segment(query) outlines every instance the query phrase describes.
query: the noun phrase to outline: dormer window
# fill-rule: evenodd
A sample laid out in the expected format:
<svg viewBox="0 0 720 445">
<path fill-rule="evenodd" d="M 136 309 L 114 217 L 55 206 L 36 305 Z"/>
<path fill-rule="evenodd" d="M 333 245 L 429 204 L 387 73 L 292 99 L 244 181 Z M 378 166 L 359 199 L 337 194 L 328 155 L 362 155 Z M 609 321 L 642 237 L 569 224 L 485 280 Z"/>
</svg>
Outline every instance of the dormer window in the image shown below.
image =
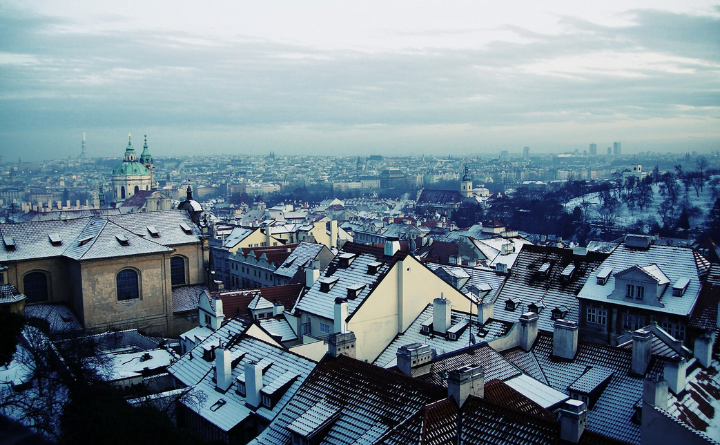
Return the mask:
<svg viewBox="0 0 720 445">
<path fill-rule="evenodd" d="M 62 244 L 62 239 L 59 234 L 55 233 L 52 233 L 48 235 L 48 236 L 52 246 L 61 246 Z"/>
<path fill-rule="evenodd" d="M 381 262 L 373 262 L 368 264 L 368 267 L 367 274 L 371 275 L 375 275 L 378 271 L 382 264 Z"/>
<path fill-rule="evenodd" d="M 561 319 L 565 319 L 568 313 L 568 309 L 564 306 L 561 306 L 554 308 L 551 313 L 551 318 L 554 320 Z"/>
<path fill-rule="evenodd" d="M 547 263 L 542 264 L 538 271 L 540 277 L 542 278 L 546 278 L 549 274 L 550 268 L 551 268 L 551 264 L 549 262 Z"/>
<path fill-rule="evenodd" d="M 520 304 L 520 300 L 518 299 L 507 299 L 505 303 L 505 310 L 508 311 L 515 311 Z"/>
<path fill-rule="evenodd" d="M 188 235 L 190 235 L 192 234 L 192 230 L 187 224 L 181 223 L 180 226 L 184 233 Z"/>
<path fill-rule="evenodd" d="M 340 279 L 337 277 L 324 277 L 317 280 L 320 282 L 320 291 L 326 293 L 328 293 L 337 282 Z"/>
<path fill-rule="evenodd" d="M 347 289 L 347 298 L 351 300 L 354 300 L 361 293 L 365 286 L 364 284 L 359 285 L 348 286 Z"/>
<path fill-rule="evenodd" d="M 626 287 L 626 298 L 633 298 L 639 300 L 644 300 L 644 287 L 639 285 L 627 284 Z"/>
<path fill-rule="evenodd" d="M 116 235 L 116 238 L 118 242 L 121 246 L 129 246 L 129 242 L 128 238 L 124 235 Z"/>
<path fill-rule="evenodd" d="M 681 297 L 685 292 L 689 284 L 690 280 L 689 278 L 681 278 L 677 280 L 673 286 L 672 295 L 676 297 Z"/>
<path fill-rule="evenodd" d="M 152 238 L 159 238 L 160 236 L 159 231 L 153 226 L 147 226 L 147 229 L 149 233 Z"/>
<path fill-rule="evenodd" d="M 545 305 L 540 301 L 532 304 L 528 305 L 528 310 L 531 312 L 535 312 L 533 313 L 538 314 L 544 309 Z"/>
<path fill-rule="evenodd" d="M 605 267 L 598 273 L 596 281 L 597 285 L 605 285 L 607 282 L 612 272 L 612 268 L 606 267 Z"/>
<path fill-rule="evenodd" d="M 421 332 L 424 334 L 429 334 L 431 331 L 433 323 L 433 317 L 430 317 L 422 323 L 421 328 Z"/>
<path fill-rule="evenodd" d="M 16 250 L 16 246 L 13 238 L 11 237 L 4 237 L 4 239 L 3 240 L 7 251 L 14 251 Z"/>
<path fill-rule="evenodd" d="M 565 282 L 569 282 L 572 277 L 574 273 L 575 269 L 575 265 L 573 264 L 569 264 L 569 265 L 565 267 L 561 273 L 561 277 L 564 283 Z"/>
<path fill-rule="evenodd" d="M 356 258 L 356 255 L 351 253 L 344 253 L 339 255 L 339 266 L 342 268 L 348 268 Z"/>
</svg>

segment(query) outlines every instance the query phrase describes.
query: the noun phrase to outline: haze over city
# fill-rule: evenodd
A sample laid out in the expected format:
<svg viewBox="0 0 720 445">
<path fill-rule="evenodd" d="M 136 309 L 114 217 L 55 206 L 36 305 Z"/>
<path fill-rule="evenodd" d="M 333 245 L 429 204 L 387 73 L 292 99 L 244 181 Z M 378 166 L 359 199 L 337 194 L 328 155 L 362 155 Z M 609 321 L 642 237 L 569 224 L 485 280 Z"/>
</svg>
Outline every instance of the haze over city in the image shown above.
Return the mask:
<svg viewBox="0 0 720 445">
<path fill-rule="evenodd" d="M 125 147 L 128 133 L 148 135 L 155 156 L 218 154 L 403 155 L 479 155 L 531 146 L 534 153 L 586 150 L 593 141 L 600 151 L 620 140 L 625 154 L 643 151 L 707 152 L 720 148 L 718 73 L 720 65 L 720 6 L 706 1 L 559 2 L 543 5 L 527 1 L 504 6 L 488 2 L 366 2 L 351 4 L 328 2 L 195 3 L 159 2 L 94 2 L 4 1 L 0 3 L 0 153 L 6 161 L 20 157 L 25 161 L 78 157 L 83 130 L 88 134 L 88 156 L 119 156 Z"/>
</svg>

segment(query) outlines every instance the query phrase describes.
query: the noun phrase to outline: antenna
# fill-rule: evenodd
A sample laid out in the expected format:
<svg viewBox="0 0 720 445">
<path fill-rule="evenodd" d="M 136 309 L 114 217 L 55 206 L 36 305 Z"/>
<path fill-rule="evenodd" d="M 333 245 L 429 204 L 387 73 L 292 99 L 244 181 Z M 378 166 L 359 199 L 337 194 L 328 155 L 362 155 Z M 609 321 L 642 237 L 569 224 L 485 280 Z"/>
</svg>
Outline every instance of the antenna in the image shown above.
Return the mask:
<svg viewBox="0 0 720 445">
<path fill-rule="evenodd" d="M 83 132 L 83 136 L 81 150 L 80 158 L 83 159 L 86 157 L 86 137 L 84 130 Z"/>
</svg>

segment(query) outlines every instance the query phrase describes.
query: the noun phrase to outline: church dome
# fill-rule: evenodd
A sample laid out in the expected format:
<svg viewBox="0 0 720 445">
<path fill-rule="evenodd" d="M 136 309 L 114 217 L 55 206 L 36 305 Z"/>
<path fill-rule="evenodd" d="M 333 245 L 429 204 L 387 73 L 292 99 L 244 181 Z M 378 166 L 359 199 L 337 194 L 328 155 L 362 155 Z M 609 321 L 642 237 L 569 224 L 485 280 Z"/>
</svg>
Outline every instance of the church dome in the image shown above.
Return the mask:
<svg viewBox="0 0 720 445">
<path fill-rule="evenodd" d="M 125 161 L 113 169 L 112 175 L 150 175 L 148 168 L 144 165 L 138 162 L 134 161 Z"/>
</svg>

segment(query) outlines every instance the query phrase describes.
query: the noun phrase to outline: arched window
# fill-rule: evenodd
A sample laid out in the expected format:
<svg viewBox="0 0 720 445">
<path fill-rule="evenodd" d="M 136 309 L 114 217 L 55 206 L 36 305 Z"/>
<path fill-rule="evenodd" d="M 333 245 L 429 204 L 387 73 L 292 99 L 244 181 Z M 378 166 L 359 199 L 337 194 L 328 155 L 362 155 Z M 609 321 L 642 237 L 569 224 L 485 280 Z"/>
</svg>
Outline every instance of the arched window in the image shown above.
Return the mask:
<svg viewBox="0 0 720 445">
<path fill-rule="evenodd" d="M 139 286 L 139 275 L 137 271 L 132 269 L 123 269 L 118 273 L 116 278 L 117 290 L 117 299 L 120 301 L 133 299 L 137 299 L 140 297 Z"/>
<path fill-rule="evenodd" d="M 137 194 L 139 190 L 139 187 L 136 185 L 134 188 L 134 193 Z"/>
<path fill-rule="evenodd" d="M 37 271 L 26 274 L 23 279 L 23 288 L 27 303 L 43 302 L 48 300 L 48 289 L 47 274 L 43 272 Z"/>
<path fill-rule="evenodd" d="M 170 258 L 171 272 L 171 285 L 181 285 L 186 284 L 186 275 L 185 258 L 181 256 L 174 256 Z"/>
<path fill-rule="evenodd" d="M 123 186 L 121 186 L 121 191 L 120 195 L 121 199 L 125 199 L 125 187 Z"/>
</svg>

